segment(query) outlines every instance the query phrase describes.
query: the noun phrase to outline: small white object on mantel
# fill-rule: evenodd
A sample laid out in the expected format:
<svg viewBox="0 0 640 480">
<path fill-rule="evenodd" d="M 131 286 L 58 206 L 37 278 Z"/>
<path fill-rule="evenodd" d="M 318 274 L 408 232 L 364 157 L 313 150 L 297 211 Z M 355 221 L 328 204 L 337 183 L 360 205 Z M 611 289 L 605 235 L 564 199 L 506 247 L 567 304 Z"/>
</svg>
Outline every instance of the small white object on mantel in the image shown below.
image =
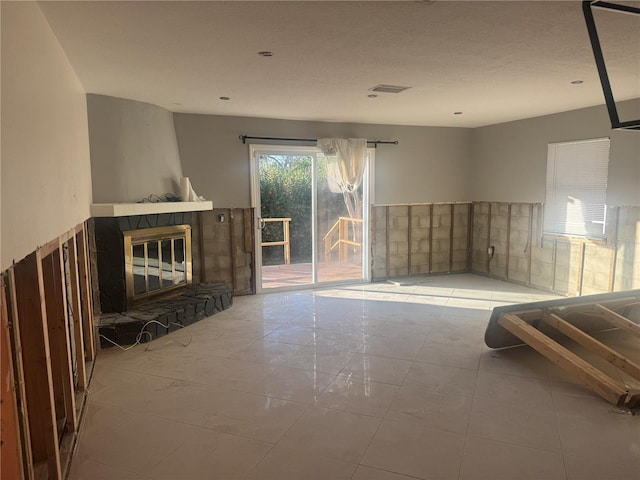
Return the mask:
<svg viewBox="0 0 640 480">
<path fill-rule="evenodd" d="M 91 217 L 121 217 L 126 216 L 185 212 L 213 210 L 213 201 L 183 201 L 181 202 L 166 202 L 124 203 L 97 203 L 91 204 Z"/>
<path fill-rule="evenodd" d="M 182 201 L 187 202 L 192 202 L 205 201 L 204 197 L 198 195 L 193 188 L 190 181 L 189 177 L 181 177 L 180 188 L 181 186 L 181 193 Z"/>
</svg>

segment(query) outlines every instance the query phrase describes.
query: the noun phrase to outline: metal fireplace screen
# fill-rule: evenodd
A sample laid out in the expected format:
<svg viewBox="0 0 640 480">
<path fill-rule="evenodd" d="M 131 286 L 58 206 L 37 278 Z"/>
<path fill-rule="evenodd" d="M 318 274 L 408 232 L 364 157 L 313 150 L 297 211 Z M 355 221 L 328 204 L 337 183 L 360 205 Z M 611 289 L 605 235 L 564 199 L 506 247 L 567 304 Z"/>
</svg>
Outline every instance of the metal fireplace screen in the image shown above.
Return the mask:
<svg viewBox="0 0 640 480">
<path fill-rule="evenodd" d="M 175 226 L 134 230 L 123 232 L 124 238 L 126 285 L 127 298 L 131 303 L 156 294 L 178 288 L 191 283 L 192 277 L 191 234 L 191 227 L 187 225 Z"/>
</svg>

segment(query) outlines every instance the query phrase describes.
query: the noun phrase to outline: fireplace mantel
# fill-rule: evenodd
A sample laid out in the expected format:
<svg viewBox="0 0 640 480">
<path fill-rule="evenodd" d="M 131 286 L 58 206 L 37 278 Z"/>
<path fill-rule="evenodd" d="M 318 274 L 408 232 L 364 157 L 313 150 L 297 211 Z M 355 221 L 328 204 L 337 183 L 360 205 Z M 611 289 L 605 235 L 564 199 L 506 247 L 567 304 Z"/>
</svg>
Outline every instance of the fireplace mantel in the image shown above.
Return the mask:
<svg viewBox="0 0 640 480">
<path fill-rule="evenodd" d="M 91 204 L 91 217 L 120 217 L 138 215 L 144 215 L 170 213 L 187 212 L 213 210 L 213 201 L 200 201 L 198 202 L 161 202 L 153 203 L 149 202 L 145 203 L 97 203 Z"/>
</svg>

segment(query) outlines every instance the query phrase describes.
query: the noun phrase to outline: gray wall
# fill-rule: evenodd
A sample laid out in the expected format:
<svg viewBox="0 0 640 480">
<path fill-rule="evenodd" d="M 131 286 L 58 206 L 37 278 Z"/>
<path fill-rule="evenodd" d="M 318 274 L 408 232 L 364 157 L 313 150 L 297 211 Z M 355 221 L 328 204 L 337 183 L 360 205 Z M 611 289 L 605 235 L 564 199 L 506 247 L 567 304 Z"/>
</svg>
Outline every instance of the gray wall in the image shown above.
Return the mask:
<svg viewBox="0 0 640 480">
<path fill-rule="evenodd" d="M 377 204 L 466 200 L 470 198 L 468 187 L 471 129 L 312 122 L 189 114 L 174 114 L 178 143 L 184 174 L 190 178 L 196 192 L 220 207 L 250 207 L 250 176 L 249 145 L 242 144 L 238 137 L 242 134 L 257 136 L 275 136 L 299 138 L 336 137 L 363 137 L 382 140 L 399 140 L 399 145 L 380 145 L 375 152 L 375 199 Z"/>
<path fill-rule="evenodd" d="M 91 199 L 91 178 L 85 93 L 68 60 L 36 2 L 0 2 L 1 14 L 1 95 L 2 99 L 1 124 L 2 147 L 1 222 L 2 229 L 1 270 L 8 268 L 14 260 L 19 261 L 38 247 L 57 237 L 88 218 Z"/>
<path fill-rule="evenodd" d="M 547 143 L 596 138 L 609 136 L 611 140 L 607 201 L 611 205 L 640 205 L 640 131 L 612 131 L 605 106 L 598 106 L 568 112 L 479 128 L 475 129 L 472 134 L 471 198 L 476 201 L 521 202 L 545 202 Z M 621 103 L 621 119 L 640 119 L 640 100 Z"/>
<path fill-rule="evenodd" d="M 177 145 L 172 113 L 158 106 L 136 101 L 99 95 L 89 94 L 87 98 L 94 203 L 118 203 L 137 202 L 152 194 L 161 195 L 166 193 L 179 194 L 182 171 Z"/>
</svg>

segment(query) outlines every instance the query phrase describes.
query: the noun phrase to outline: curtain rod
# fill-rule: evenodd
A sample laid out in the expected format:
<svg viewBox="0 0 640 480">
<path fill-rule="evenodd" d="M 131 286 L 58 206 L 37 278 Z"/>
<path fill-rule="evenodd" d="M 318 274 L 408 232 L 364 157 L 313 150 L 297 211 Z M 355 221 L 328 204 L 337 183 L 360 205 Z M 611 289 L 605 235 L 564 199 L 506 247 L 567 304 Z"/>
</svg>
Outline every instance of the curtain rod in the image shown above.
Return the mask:
<svg viewBox="0 0 640 480">
<path fill-rule="evenodd" d="M 288 141 L 311 142 L 317 142 L 317 139 L 303 138 L 297 138 L 275 137 L 264 137 L 256 136 L 240 135 L 239 138 L 244 145 L 246 142 L 246 140 L 267 140 Z M 367 140 L 367 144 L 373 144 L 376 149 L 378 144 L 387 144 L 398 145 L 398 141 Z"/>
</svg>

